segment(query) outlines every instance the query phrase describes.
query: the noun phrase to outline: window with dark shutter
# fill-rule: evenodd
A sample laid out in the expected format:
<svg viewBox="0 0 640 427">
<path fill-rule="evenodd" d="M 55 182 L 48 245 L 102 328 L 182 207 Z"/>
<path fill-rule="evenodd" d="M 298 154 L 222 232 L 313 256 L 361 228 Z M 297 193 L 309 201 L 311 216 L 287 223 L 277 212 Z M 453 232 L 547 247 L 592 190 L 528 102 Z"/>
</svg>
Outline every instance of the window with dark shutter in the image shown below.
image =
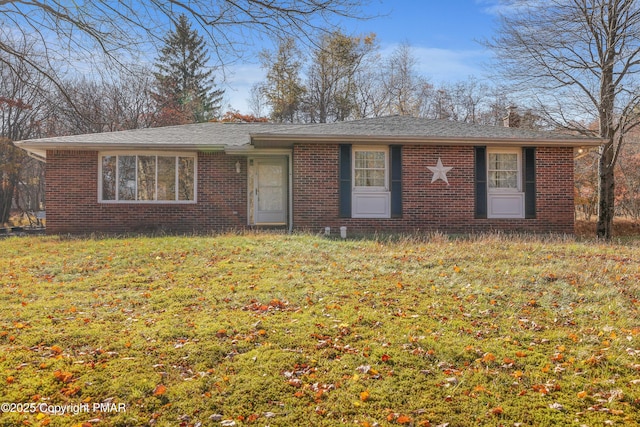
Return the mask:
<svg viewBox="0 0 640 427">
<path fill-rule="evenodd" d="M 475 218 L 487 218 L 487 176 L 486 153 L 486 147 L 482 146 L 474 146 L 475 154 Z"/>
<path fill-rule="evenodd" d="M 341 144 L 339 150 L 339 216 L 347 218 L 351 217 L 352 194 L 351 193 L 352 185 L 351 168 L 352 170 L 351 151 L 351 144 Z"/>
<path fill-rule="evenodd" d="M 535 147 L 525 147 L 523 150 L 524 176 L 525 209 L 525 218 L 530 219 L 536 218 L 536 167 L 535 165 L 536 151 Z"/>
<path fill-rule="evenodd" d="M 391 192 L 391 217 L 402 217 L 402 146 L 395 145 L 390 147 L 391 178 L 390 188 Z"/>
</svg>

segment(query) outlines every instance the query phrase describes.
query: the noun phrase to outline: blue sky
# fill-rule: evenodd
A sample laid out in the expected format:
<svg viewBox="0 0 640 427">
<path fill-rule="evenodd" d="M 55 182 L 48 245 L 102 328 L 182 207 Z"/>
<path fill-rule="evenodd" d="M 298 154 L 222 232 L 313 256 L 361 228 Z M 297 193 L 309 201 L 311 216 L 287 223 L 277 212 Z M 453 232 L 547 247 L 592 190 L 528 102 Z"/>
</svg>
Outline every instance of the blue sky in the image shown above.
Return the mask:
<svg viewBox="0 0 640 427">
<path fill-rule="evenodd" d="M 371 0 L 366 12 L 371 15 L 381 15 L 378 18 L 360 21 L 350 21 L 344 25 L 346 33 L 361 34 L 376 33 L 382 55 L 388 54 L 400 44 L 405 42 L 409 44 L 417 61 L 417 70 L 433 83 L 465 80 L 472 75 L 479 79 L 484 77 L 486 66 L 490 60 L 490 53 L 478 42 L 483 39 L 490 38 L 496 25 L 499 0 Z M 246 63 L 232 67 L 233 74 L 228 76 L 227 97 L 232 107 L 243 112 L 249 112 L 246 103 L 250 88 L 254 83 L 264 79 L 264 73 L 257 64 Z"/>
</svg>

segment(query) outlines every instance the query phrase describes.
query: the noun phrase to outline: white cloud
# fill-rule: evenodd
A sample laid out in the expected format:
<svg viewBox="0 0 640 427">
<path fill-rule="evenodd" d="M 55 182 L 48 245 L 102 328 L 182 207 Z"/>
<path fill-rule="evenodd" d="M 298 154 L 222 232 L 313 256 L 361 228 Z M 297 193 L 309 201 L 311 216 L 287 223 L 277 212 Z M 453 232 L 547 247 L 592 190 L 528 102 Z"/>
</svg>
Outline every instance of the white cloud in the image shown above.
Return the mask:
<svg viewBox="0 0 640 427">
<path fill-rule="evenodd" d="M 496 16 L 507 15 L 519 12 L 532 7 L 533 6 L 539 6 L 542 4 L 544 7 L 544 2 L 540 0 L 513 0 L 509 1 L 499 0 L 476 0 L 476 3 L 482 7 L 482 11 L 487 14 Z"/>
<path fill-rule="evenodd" d="M 483 66 L 490 56 L 490 52 L 483 49 L 471 50 L 456 50 L 419 46 L 410 46 L 412 54 L 416 60 L 416 71 L 428 79 L 433 83 L 444 82 L 452 82 L 466 80 L 471 76 L 481 78 L 484 73 Z M 394 50 L 400 45 L 397 44 L 385 46 L 381 51 L 382 57 L 389 57 Z"/>
<path fill-rule="evenodd" d="M 221 85 L 225 90 L 225 98 L 230 107 L 244 113 L 250 113 L 250 109 L 248 105 L 248 100 L 250 96 L 251 89 L 255 83 L 264 81 L 266 76 L 265 71 L 257 64 L 252 64 L 239 64 L 230 68 L 227 72 L 225 80 Z M 224 109 L 226 111 L 226 104 Z"/>
</svg>

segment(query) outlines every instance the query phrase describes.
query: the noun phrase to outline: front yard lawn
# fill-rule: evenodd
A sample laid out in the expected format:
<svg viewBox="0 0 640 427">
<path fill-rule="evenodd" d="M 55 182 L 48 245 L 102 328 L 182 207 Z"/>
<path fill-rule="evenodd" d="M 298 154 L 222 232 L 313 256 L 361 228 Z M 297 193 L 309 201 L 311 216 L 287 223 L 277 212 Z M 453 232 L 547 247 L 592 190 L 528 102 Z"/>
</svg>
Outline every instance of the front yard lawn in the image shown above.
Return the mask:
<svg viewBox="0 0 640 427">
<path fill-rule="evenodd" d="M 636 242 L 617 244 L 527 237 L 493 236 L 454 240 L 438 235 L 430 239 L 336 240 L 307 235 L 246 234 L 209 237 L 142 237 L 95 239 L 66 239 L 55 237 L 8 238 L 0 243 L 0 426 L 246 426 L 377 426 L 467 426 L 640 425 L 640 245 Z"/>
</svg>

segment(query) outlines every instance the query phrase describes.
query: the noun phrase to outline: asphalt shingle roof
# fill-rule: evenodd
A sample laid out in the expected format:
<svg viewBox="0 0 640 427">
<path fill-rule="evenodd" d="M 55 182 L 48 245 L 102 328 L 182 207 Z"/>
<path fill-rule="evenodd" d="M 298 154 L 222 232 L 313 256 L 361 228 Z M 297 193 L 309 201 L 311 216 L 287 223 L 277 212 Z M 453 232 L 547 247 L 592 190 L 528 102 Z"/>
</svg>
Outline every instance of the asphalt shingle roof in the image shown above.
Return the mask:
<svg viewBox="0 0 640 427">
<path fill-rule="evenodd" d="M 444 120 L 416 118 L 408 116 L 387 116 L 383 117 L 341 122 L 320 124 L 313 124 L 275 129 L 271 132 L 267 129 L 262 132 L 280 135 L 335 136 L 409 137 L 432 138 L 476 138 L 517 139 L 590 140 L 591 138 L 564 133 L 482 125 Z"/>
<path fill-rule="evenodd" d="M 297 140 L 311 141 L 317 143 L 343 141 L 376 141 L 389 143 L 395 140 L 413 141 L 419 143 L 490 141 L 502 142 L 535 141 L 557 145 L 599 145 L 602 141 L 598 139 L 559 133 L 512 128 L 469 124 L 444 120 L 423 119 L 404 116 L 383 117 L 333 123 L 319 124 L 226 123 L 206 123 L 102 133 L 67 136 L 21 141 L 17 145 L 44 158 L 47 149 L 81 149 L 104 150 L 130 149 L 215 150 L 250 149 L 252 144 L 256 147 L 267 148 L 288 147 Z"/>
<path fill-rule="evenodd" d="M 165 145 L 172 144 L 215 146 L 242 146 L 250 143 L 250 134 L 256 132 L 276 132 L 283 127 L 298 127 L 298 126 L 267 123 L 228 123 L 208 122 L 203 123 L 110 132 L 64 136 L 22 141 L 20 142 L 28 145 L 34 143 L 47 144 L 111 144 L 115 145 L 126 144 L 138 144 L 142 145 L 153 144 Z"/>
</svg>

